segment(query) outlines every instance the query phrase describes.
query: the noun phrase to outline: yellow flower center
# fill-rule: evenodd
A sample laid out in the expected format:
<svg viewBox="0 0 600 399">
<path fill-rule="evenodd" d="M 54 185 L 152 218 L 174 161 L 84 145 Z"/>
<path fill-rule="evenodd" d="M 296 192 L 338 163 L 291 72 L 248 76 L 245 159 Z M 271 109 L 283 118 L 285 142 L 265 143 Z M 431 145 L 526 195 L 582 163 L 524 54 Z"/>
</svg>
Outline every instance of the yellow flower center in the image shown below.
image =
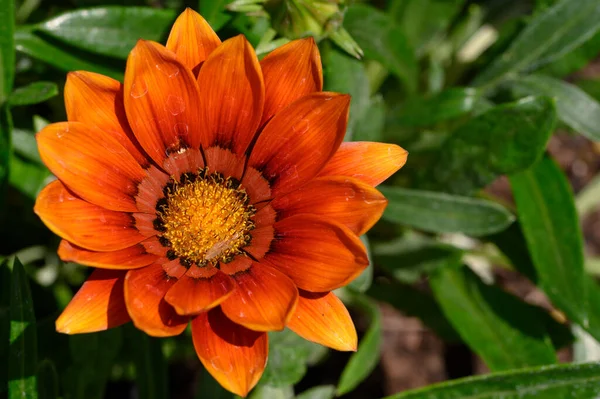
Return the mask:
<svg viewBox="0 0 600 399">
<path fill-rule="evenodd" d="M 155 221 L 155 227 L 162 232 L 160 239 L 163 244 L 172 247 L 167 256 L 172 259 L 179 257 L 183 265 L 189 267 L 192 261 L 201 266 L 211 262 L 229 262 L 251 241 L 249 233 L 254 227 L 253 217 L 256 211 L 249 201 L 248 195 L 237 180 L 232 178 L 225 179 L 220 173 L 209 174 L 201 168 L 197 174 L 187 173 L 181 176 L 180 182 L 171 180 L 164 189 L 165 197 L 157 202 L 158 217 Z"/>
</svg>

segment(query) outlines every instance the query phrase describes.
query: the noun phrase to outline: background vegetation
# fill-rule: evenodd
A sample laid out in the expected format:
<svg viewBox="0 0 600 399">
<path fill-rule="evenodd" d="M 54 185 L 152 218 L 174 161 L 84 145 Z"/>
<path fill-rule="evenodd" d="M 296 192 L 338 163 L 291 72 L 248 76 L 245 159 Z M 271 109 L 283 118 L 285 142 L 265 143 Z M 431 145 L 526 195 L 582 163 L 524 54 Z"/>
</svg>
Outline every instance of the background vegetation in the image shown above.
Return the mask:
<svg viewBox="0 0 600 399">
<path fill-rule="evenodd" d="M 223 39 L 243 32 L 262 56 L 289 39 L 310 34 L 318 39 L 324 65 L 326 89 L 353 95 L 347 139 L 394 142 L 410 151 L 408 164 L 380 189 L 391 201 L 382 221 L 363 239 L 370 249 L 371 267 L 340 294 L 353 312 L 362 339 L 355 354 L 334 354 L 287 331 L 272 334 L 268 368 L 250 398 L 375 398 L 388 395 L 392 398 L 597 398 L 600 394 L 600 368 L 597 342 L 600 338 L 600 289 L 595 278 L 600 273 L 595 209 L 600 201 L 599 157 L 600 123 L 600 68 L 594 61 L 600 51 L 600 3 L 596 0 L 390 0 L 386 1 L 234 0 L 137 0 L 124 3 L 111 0 L 0 0 L 0 205 L 0 253 L 7 259 L 0 269 L 0 394 L 13 398 L 231 398 L 200 367 L 188 336 L 154 340 L 128 325 L 98 334 L 67 336 L 54 332 L 54 321 L 90 270 L 78 265 L 61 263 L 56 254 L 57 240 L 32 213 L 36 193 L 52 178 L 39 159 L 33 134 L 48 123 L 66 119 L 61 93 L 67 70 L 89 70 L 122 80 L 126 55 L 140 37 L 164 42 L 175 16 L 187 5 L 201 12 Z M 381 347 L 399 331 L 391 328 L 382 335 L 382 302 L 415 319 L 444 343 L 446 363 L 442 373 L 449 379 L 474 373 L 472 352 L 484 363 L 484 375 L 396 393 L 381 384 L 389 372 L 380 362 Z M 404 369 L 420 368 L 420 357 Z M 525 295 L 510 281 L 536 295 Z M 581 225 L 586 226 L 585 252 Z"/>
</svg>

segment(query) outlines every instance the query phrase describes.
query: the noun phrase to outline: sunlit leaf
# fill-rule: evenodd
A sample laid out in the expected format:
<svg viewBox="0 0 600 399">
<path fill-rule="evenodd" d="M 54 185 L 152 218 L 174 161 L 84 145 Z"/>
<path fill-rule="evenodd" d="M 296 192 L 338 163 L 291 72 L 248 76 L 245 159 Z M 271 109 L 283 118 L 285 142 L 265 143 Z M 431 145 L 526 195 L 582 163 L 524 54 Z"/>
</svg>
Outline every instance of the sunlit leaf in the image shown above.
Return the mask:
<svg viewBox="0 0 600 399">
<path fill-rule="evenodd" d="M 429 232 L 446 233 L 452 233 L 459 232 L 473 236 L 487 235 L 502 230 L 510 225 L 515 217 L 503 207 L 495 202 L 474 198 L 454 195 L 438 192 L 408 189 L 388 186 L 380 186 L 379 190 L 385 195 L 389 202 L 388 206 L 384 212 L 383 219 Z"/>
<path fill-rule="evenodd" d="M 544 314 L 542 310 L 526 303 L 496 287 L 485 284 L 471 271 L 450 264 L 431 275 L 430 283 L 436 298 L 448 318 L 464 340 L 485 362 L 491 370 L 498 371 L 524 367 L 556 363 L 557 359 L 549 337 L 542 322 Z"/>
<path fill-rule="evenodd" d="M 387 397 L 386 399 L 524 399 L 539 399 L 543 398 L 552 399 L 591 399 L 600 396 L 600 364 L 596 363 L 589 364 L 545 366 L 515 371 L 504 372 L 461 379 L 433 385 L 420 389 L 407 391 Z"/>
<path fill-rule="evenodd" d="M 28 30 L 18 30 L 15 34 L 15 43 L 17 51 L 44 62 L 57 68 L 64 71 L 69 71 L 84 70 L 103 74 L 119 80 L 123 79 L 124 67 L 112 67 L 107 65 L 106 61 L 106 57 L 95 56 L 91 54 L 85 54 L 80 51 L 74 51 L 69 48 L 59 46 L 49 42 L 41 37 Z"/>
<path fill-rule="evenodd" d="M 55 83 L 38 81 L 17 89 L 12 93 L 10 95 L 8 101 L 10 106 L 19 106 L 36 104 L 47 100 L 57 95 L 58 93 L 58 88 Z"/>
<path fill-rule="evenodd" d="M 585 328 L 588 324 L 588 312 L 584 266 L 582 236 L 576 211 L 572 192 L 567 179 L 551 158 L 544 158 L 531 169 L 509 177 L 518 212 L 519 221 L 527 242 L 527 246 L 541 286 L 554 304 L 567 313 L 568 317 Z M 595 337 L 600 337 L 600 331 L 590 331 Z"/>
<path fill-rule="evenodd" d="M 521 72 L 539 67 L 561 57 L 594 35 L 600 28 L 600 7 L 597 0 L 561 0 L 557 4 L 541 13 L 534 18 L 511 44 L 510 48 L 476 78 L 474 82 L 477 85 L 490 85 L 497 82 L 506 77 L 513 77 Z"/>
<path fill-rule="evenodd" d="M 402 31 L 392 19 L 387 15 L 373 7 L 363 4 L 356 4 L 349 7 L 344 17 L 344 26 L 359 45 L 364 50 L 365 58 L 375 60 L 380 62 L 401 80 L 409 93 L 416 91 L 417 75 L 417 64 L 414 52 L 410 47 Z"/>
<path fill-rule="evenodd" d="M 367 377 L 368 377 L 378 363 L 380 356 L 382 335 L 381 328 L 381 314 L 375 303 L 360 295 L 356 295 L 355 299 L 357 303 L 363 310 L 367 312 L 371 320 L 368 328 L 365 334 L 359 343 L 357 352 L 353 354 L 342 372 L 337 389 L 337 396 L 345 394 L 351 391 L 363 381 Z"/>
<path fill-rule="evenodd" d="M 530 75 L 516 81 L 514 85 L 517 92 L 526 94 L 543 95 L 553 98 L 556 102 L 557 113 L 560 120 L 569 126 L 592 140 L 596 141 L 600 141 L 600 104 L 593 98 L 577 87 L 571 84 L 551 77 L 540 75 Z"/>
<path fill-rule="evenodd" d="M 13 262 L 10 290 L 10 329 L 8 361 L 8 393 L 9 399 L 26 398 L 37 399 L 37 350 L 36 321 L 33 306 L 33 301 L 27 275 L 21 262 L 16 257 Z"/>
<path fill-rule="evenodd" d="M 529 97 L 517 102 L 497 106 L 462 125 L 443 143 L 432 165 L 422 178 L 423 188 L 433 188 L 456 194 L 470 194 L 484 187 L 503 174 L 512 174 L 528 168 L 540 158 L 556 123 L 556 113 L 552 99 L 541 97 Z"/>
<path fill-rule="evenodd" d="M 98 54 L 125 59 L 140 38 L 153 41 L 164 42 L 176 15 L 174 11 L 147 7 L 128 7 L 108 6 L 74 10 L 65 13 L 37 25 L 37 29 L 69 45 Z"/>
</svg>

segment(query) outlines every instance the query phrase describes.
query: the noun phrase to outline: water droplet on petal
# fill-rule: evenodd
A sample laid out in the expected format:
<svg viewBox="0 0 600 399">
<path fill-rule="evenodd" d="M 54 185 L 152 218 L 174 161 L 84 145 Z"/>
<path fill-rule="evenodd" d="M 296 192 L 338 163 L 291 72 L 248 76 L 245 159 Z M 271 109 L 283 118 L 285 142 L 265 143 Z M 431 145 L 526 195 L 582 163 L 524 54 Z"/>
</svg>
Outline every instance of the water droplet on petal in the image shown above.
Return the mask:
<svg viewBox="0 0 600 399">
<path fill-rule="evenodd" d="M 186 106 L 184 101 L 181 97 L 172 95 L 169 95 L 166 101 L 165 105 L 165 109 L 173 115 L 175 116 L 180 114 L 185 110 Z"/>
<path fill-rule="evenodd" d="M 298 134 L 302 134 L 306 133 L 309 129 L 310 124 L 308 119 L 302 119 L 302 120 L 292 126 L 292 129 L 294 133 Z"/>
<path fill-rule="evenodd" d="M 139 98 L 147 94 L 148 90 L 148 87 L 145 80 L 142 78 L 138 78 L 132 85 L 130 91 L 130 93 L 131 97 L 135 98 Z"/>
<path fill-rule="evenodd" d="M 166 63 L 157 64 L 155 65 L 158 70 L 170 78 L 172 78 L 178 75 L 179 73 L 179 68 L 176 64 L 168 63 L 164 62 Z"/>
</svg>

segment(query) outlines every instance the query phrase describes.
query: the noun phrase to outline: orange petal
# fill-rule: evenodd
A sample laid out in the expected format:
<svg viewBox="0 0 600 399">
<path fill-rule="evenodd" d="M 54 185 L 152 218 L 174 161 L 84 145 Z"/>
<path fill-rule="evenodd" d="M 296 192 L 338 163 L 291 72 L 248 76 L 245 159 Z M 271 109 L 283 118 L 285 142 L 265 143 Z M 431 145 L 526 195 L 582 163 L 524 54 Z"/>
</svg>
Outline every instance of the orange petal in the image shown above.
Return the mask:
<svg viewBox="0 0 600 399">
<path fill-rule="evenodd" d="M 244 247 L 244 251 L 252 256 L 255 260 L 259 260 L 263 258 L 266 253 L 271 249 L 271 244 L 274 238 L 275 234 L 274 229 L 272 225 L 266 225 L 268 226 L 259 227 L 251 231 L 250 236 L 251 234 L 252 239 L 248 246 Z"/>
<path fill-rule="evenodd" d="M 41 158 L 48 168 L 75 193 L 87 201 L 111 210 L 132 212 L 137 210 L 134 197 L 137 192 L 137 186 L 145 176 L 144 171 L 130 153 L 114 138 L 98 129 L 89 127 L 79 122 L 63 122 L 49 125 L 39 132 L 36 136 Z"/>
<path fill-rule="evenodd" d="M 123 100 L 123 88 L 121 83 L 109 77 L 100 74 L 84 71 L 78 71 L 68 73 L 64 91 L 65 105 L 69 122 L 81 122 L 89 126 L 96 127 L 117 139 L 133 156 L 142 167 L 149 167 L 149 160 L 134 136 L 130 128 L 126 117 Z"/>
<path fill-rule="evenodd" d="M 233 275 L 240 272 L 248 270 L 251 266 L 253 262 L 251 259 L 244 255 L 236 255 L 233 260 L 227 263 L 221 262 L 220 265 L 220 270 L 229 275 Z"/>
<path fill-rule="evenodd" d="M 332 292 L 324 293 L 312 293 L 301 290 L 298 304 L 296 310 L 287 325 L 290 329 L 302 337 L 310 341 L 341 351 L 356 351 L 357 345 L 357 334 L 352 320 L 345 306 Z"/>
<path fill-rule="evenodd" d="M 279 221 L 274 225 L 276 232 L 276 238 L 271 245 L 271 249 L 263 259 L 273 265 L 292 279 L 299 288 L 313 292 L 321 292 L 330 291 L 345 285 L 361 273 L 368 264 L 368 260 L 364 246 L 358 237 L 345 226 L 334 222 L 325 220 L 319 216 L 303 214 L 293 216 Z"/>
<path fill-rule="evenodd" d="M 201 112 L 206 122 L 206 128 L 209 134 L 207 142 L 203 142 L 204 149 L 214 145 L 230 149 L 239 156 L 243 155 L 254 136 L 261 120 L 264 104 L 264 85 L 262 73 L 257 57 L 252 47 L 242 34 L 228 40 L 211 53 L 203 65 L 198 76 L 198 82 L 201 92 Z"/>
<path fill-rule="evenodd" d="M 300 188 L 284 196 L 275 198 L 271 204 L 277 211 L 278 216 L 282 219 L 293 215 L 305 213 L 319 215 L 347 226 L 357 235 L 362 235 L 372 227 L 380 218 L 387 204 L 385 197 L 370 185 L 356 179 L 341 176 L 315 178 Z"/>
<path fill-rule="evenodd" d="M 220 39 L 204 18 L 201 15 L 189 8 L 186 8 L 175 21 L 166 44 L 166 48 L 174 52 L 181 63 L 191 70 L 197 76 L 201 63 L 207 58 L 209 54 L 221 44 Z"/>
<path fill-rule="evenodd" d="M 147 253 L 143 245 L 139 244 L 116 251 L 103 252 L 91 251 L 77 246 L 63 239 L 58 247 L 58 254 L 63 261 L 74 262 L 84 265 L 109 269 L 129 269 L 138 268 L 149 265 L 156 260 L 159 256 Z"/>
<path fill-rule="evenodd" d="M 210 173 L 219 172 L 225 176 L 240 179 L 243 173 L 246 158 L 235 155 L 230 150 L 219 147 L 211 147 L 204 150 L 207 166 Z"/>
<path fill-rule="evenodd" d="M 55 322 L 57 332 L 70 334 L 96 332 L 121 325 L 131 320 L 126 309 L 123 293 L 123 284 L 126 272 L 118 270 L 95 269 L 69 303 L 66 308 Z"/>
<path fill-rule="evenodd" d="M 201 140 L 198 87 L 192 72 L 178 61 L 173 53 L 157 43 L 140 40 L 128 56 L 124 84 L 124 101 L 127 117 L 135 135 L 141 145 L 158 165 L 162 165 L 167 155 L 187 147 L 198 148 Z"/>
<path fill-rule="evenodd" d="M 256 331 L 263 331 L 282 330 L 294 311 L 298 298 L 298 291 L 294 283 L 283 273 L 269 266 L 254 262 L 247 271 L 239 273 L 233 276 L 237 286 L 230 297 L 221 304 L 221 308 L 227 317 L 234 322 Z"/>
<path fill-rule="evenodd" d="M 166 293 L 165 300 L 174 307 L 178 314 L 185 315 L 193 315 L 211 309 L 223 302 L 232 292 L 235 288 L 235 284 L 232 278 L 226 274 L 215 268 L 211 268 L 213 271 L 210 276 L 197 277 L 190 276 L 189 271 Z M 189 270 L 198 269 L 200 268 L 196 266 L 192 266 Z"/>
<path fill-rule="evenodd" d="M 142 181 L 138 187 L 138 192 L 136 196 L 136 205 L 139 211 L 150 214 L 156 214 L 156 204 L 159 198 L 164 197 L 163 189 L 167 182 L 169 181 L 170 177 L 154 166 L 151 166 L 145 170 L 146 178 Z"/>
<path fill-rule="evenodd" d="M 276 114 L 265 127 L 252 150 L 249 161 L 249 165 L 261 171 L 264 176 L 270 181 L 273 195 L 277 196 L 291 191 L 314 177 L 323 167 L 335 152 L 342 141 L 345 133 L 347 121 L 350 96 L 331 93 L 321 92 L 307 95 L 298 100 Z"/>
<path fill-rule="evenodd" d="M 82 200 L 71 192 L 59 181 L 53 181 L 44 188 L 38 196 L 34 209 L 35 213 L 39 216 L 49 229 L 63 238 L 81 247 L 96 251 L 116 251 L 132 246 L 145 239 L 135 228 L 130 214 L 121 212 L 111 211 Z"/>
<path fill-rule="evenodd" d="M 268 120 L 281 109 L 305 95 L 322 90 L 323 82 L 321 60 L 318 48 L 313 38 L 307 38 L 293 41 L 282 46 L 273 51 L 261 60 L 260 64 L 263 72 L 265 84 L 265 105 L 261 124 Z"/>
<path fill-rule="evenodd" d="M 208 312 L 202 313 L 194 318 L 191 323 L 193 343 L 197 354 L 207 371 L 226 389 L 244 398 L 252 388 L 256 385 L 263 373 L 268 358 L 268 334 L 250 330 L 229 320 L 218 307 Z"/>
<path fill-rule="evenodd" d="M 127 309 L 136 327 L 152 336 L 162 337 L 178 335 L 184 331 L 188 322 L 188 318 L 178 315 L 175 311 L 164 299 L 166 292 L 178 281 L 173 278 L 168 278 L 160 264 L 154 264 L 140 269 L 129 270 L 125 278 L 124 290 Z"/>
<path fill-rule="evenodd" d="M 331 159 L 320 172 L 318 176 L 325 176 L 329 175 L 338 176 L 348 176 L 356 178 L 363 181 L 372 186 L 376 186 L 385 180 L 401 168 L 406 163 L 408 152 L 399 146 L 392 144 L 373 142 L 344 142 Z"/>
<path fill-rule="evenodd" d="M 185 173 L 197 173 L 199 168 L 204 168 L 204 162 L 202 153 L 197 149 L 187 149 L 172 154 L 167 158 L 163 165 L 165 171 L 177 181 L 180 181 L 181 175 Z"/>
</svg>

